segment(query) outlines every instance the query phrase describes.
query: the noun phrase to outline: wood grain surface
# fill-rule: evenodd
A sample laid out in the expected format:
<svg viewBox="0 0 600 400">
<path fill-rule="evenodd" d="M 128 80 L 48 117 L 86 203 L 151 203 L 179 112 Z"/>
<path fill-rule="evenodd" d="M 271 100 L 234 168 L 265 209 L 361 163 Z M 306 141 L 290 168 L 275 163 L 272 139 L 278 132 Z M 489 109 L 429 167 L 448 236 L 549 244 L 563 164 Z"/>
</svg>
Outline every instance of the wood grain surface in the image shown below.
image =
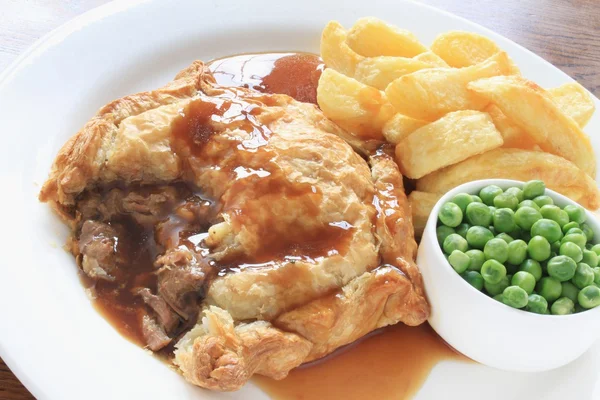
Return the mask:
<svg viewBox="0 0 600 400">
<path fill-rule="evenodd" d="M 600 98 L 600 0 L 423 0 L 422 2 L 451 12 L 483 25 L 527 48 L 541 56 L 577 80 L 594 94 Z M 14 59 L 36 40 L 51 30 L 82 13 L 108 1 L 102 0 L 0 0 L 0 71 L 4 70 Z M 0 400 L 18 400 L 34 398 L 21 384 L 0 359 Z"/>
</svg>

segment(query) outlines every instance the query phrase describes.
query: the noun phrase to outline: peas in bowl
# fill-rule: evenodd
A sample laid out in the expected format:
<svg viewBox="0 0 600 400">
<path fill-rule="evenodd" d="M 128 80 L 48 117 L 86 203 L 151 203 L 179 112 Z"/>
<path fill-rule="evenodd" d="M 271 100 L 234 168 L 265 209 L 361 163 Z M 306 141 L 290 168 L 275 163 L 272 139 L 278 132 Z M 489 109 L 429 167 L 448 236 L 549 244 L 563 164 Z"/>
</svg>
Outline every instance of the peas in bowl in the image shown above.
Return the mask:
<svg viewBox="0 0 600 400">
<path fill-rule="evenodd" d="M 460 192 L 443 204 L 439 212 L 436 231 L 442 232 L 463 224 L 470 226 L 463 237 L 456 233 L 445 236 L 439 243 L 453 269 L 476 289 L 508 306 L 539 314 L 567 315 L 600 306 L 600 269 L 598 261 L 600 245 L 594 241 L 594 231 L 586 224 L 587 216 L 583 207 L 575 204 L 555 205 L 551 196 L 547 196 L 545 184 L 539 180 L 534 180 L 503 189 L 493 184 L 485 186 L 475 193 Z M 483 250 L 484 262 L 480 265 L 469 256 L 469 250 Z M 570 282 L 577 292 L 563 292 L 561 283 Z M 545 268 L 539 268 L 540 274 L 529 270 L 534 262 L 538 265 L 543 264 Z M 534 200 L 544 198 L 544 204 L 540 207 Z M 528 308 L 530 296 L 534 304 Z M 492 229 L 499 235 L 494 236 Z"/>
<path fill-rule="evenodd" d="M 466 183 L 448 192 L 436 203 L 428 220 L 418 252 L 417 262 L 421 270 L 432 311 L 429 323 L 438 334 L 458 351 L 481 363 L 501 369 L 520 371 L 543 371 L 561 366 L 575 359 L 591 346 L 600 334 L 600 225 L 593 214 L 566 197 L 546 188 L 542 181 L 524 182 L 494 179 Z M 439 212 L 446 203 L 457 206 L 446 206 L 443 221 L 439 217 Z M 564 337 L 577 337 L 576 341 L 563 341 Z M 448 220 L 454 227 L 443 222 Z"/>
</svg>

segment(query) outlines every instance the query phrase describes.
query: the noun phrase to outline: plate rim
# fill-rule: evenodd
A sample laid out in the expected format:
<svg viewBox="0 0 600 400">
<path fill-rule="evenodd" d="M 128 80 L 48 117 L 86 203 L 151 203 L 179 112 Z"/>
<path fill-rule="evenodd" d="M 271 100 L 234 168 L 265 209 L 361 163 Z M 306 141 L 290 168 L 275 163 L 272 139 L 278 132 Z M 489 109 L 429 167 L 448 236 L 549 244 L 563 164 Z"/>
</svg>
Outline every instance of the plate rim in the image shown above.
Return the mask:
<svg viewBox="0 0 600 400">
<path fill-rule="evenodd" d="M 129 11 L 145 3 L 159 3 L 166 0 L 113 0 L 107 3 L 97 6 L 63 23 L 42 36 L 33 43 L 13 60 L 0 74 L 0 95 L 13 78 L 19 74 L 20 70 L 28 64 L 33 63 L 47 51 L 68 37 L 85 28 L 86 26 L 117 14 Z M 499 37 L 528 54 L 528 56 L 536 59 L 561 74 L 563 79 L 569 82 L 577 81 L 564 71 L 528 48 L 501 34 L 481 24 L 432 5 L 413 0 L 396 0 L 396 7 L 401 8 L 403 3 L 412 4 L 451 19 L 460 21 L 465 27 L 474 26 L 480 30 L 494 37 Z M 17 357 L 13 357 L 14 353 L 0 341 L 0 356 L 11 371 L 23 385 L 36 399 L 50 399 L 49 394 L 40 387 L 21 364 Z M 584 86 L 585 89 L 592 98 L 596 104 L 600 104 L 600 99 Z"/>
</svg>

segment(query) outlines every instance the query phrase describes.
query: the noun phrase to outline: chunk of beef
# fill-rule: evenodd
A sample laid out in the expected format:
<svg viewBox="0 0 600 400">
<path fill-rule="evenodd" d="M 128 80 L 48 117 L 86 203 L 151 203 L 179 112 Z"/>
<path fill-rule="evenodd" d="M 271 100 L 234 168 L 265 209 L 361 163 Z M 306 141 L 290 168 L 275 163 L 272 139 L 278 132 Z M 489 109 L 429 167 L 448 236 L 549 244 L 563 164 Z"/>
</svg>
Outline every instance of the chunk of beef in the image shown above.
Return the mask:
<svg viewBox="0 0 600 400">
<path fill-rule="evenodd" d="M 153 351 L 157 351 L 165 347 L 170 343 L 172 339 L 167 335 L 163 329 L 157 322 L 154 318 L 149 315 L 145 314 L 142 318 L 142 333 L 149 349 Z"/>
<path fill-rule="evenodd" d="M 118 265 L 118 256 L 117 252 L 118 236 L 117 230 L 113 227 L 107 224 L 90 220 L 86 220 L 82 226 L 78 247 L 82 257 L 81 265 L 84 272 L 90 277 L 94 279 L 114 280 Z"/>
<path fill-rule="evenodd" d="M 203 294 L 203 286 L 208 274 L 210 271 L 210 267 L 206 259 L 193 252 L 185 246 L 181 246 L 177 248 L 168 250 L 165 254 L 157 259 L 157 265 L 163 266 L 158 270 L 158 293 L 180 316 L 186 320 L 195 319 L 198 313 L 199 307 L 199 303 Z"/>
<path fill-rule="evenodd" d="M 152 293 L 149 288 L 144 288 L 137 291 L 149 308 L 153 310 L 156 316 L 157 321 L 163 328 L 165 332 L 169 334 L 172 333 L 179 323 L 180 321 L 179 317 L 168 305 L 162 298 L 153 294 Z"/>
<path fill-rule="evenodd" d="M 163 186 L 158 192 L 138 191 L 133 191 L 126 194 L 122 201 L 122 211 L 127 214 L 131 215 L 136 222 L 143 225 L 150 225 L 155 224 L 164 218 L 165 210 L 170 205 L 174 205 L 180 195 L 175 187 L 167 186 Z"/>
</svg>

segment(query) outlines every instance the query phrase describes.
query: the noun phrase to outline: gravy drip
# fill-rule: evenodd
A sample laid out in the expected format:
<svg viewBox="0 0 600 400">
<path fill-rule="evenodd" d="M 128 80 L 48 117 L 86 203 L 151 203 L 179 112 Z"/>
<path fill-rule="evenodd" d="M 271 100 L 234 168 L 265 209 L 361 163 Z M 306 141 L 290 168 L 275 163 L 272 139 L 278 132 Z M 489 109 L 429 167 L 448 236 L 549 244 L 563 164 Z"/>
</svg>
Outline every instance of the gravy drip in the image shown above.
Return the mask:
<svg viewBox="0 0 600 400">
<path fill-rule="evenodd" d="M 256 54 L 246 54 L 222 58 L 210 62 L 209 66 L 218 84 L 225 86 L 250 88 L 265 93 L 286 94 L 299 101 L 317 104 L 316 95 L 317 84 L 325 65 L 318 55 L 308 53 L 260 53 Z"/>
<path fill-rule="evenodd" d="M 274 400 L 302 400 L 306 399 L 335 400 L 341 399 L 350 400 L 377 399 L 382 400 L 410 399 L 417 392 L 427 378 L 431 369 L 441 360 L 449 360 L 462 361 L 466 359 L 448 346 L 439 338 L 427 323 L 416 327 L 409 327 L 403 324 L 398 324 L 375 332 L 360 341 L 338 350 L 324 359 L 305 365 L 291 371 L 286 379 L 278 381 L 258 375 L 252 380 Z"/>
</svg>

